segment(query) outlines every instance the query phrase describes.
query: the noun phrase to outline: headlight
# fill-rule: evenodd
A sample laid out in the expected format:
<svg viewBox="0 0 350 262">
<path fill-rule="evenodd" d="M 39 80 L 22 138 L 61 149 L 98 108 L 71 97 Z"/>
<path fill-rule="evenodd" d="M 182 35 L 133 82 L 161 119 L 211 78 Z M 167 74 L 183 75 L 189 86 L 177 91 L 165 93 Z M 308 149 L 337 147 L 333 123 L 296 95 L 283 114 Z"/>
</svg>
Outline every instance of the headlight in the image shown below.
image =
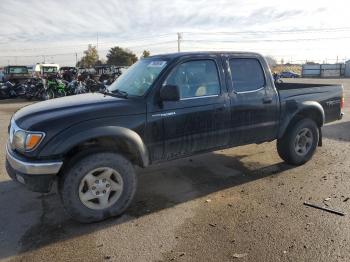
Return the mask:
<svg viewBox="0 0 350 262">
<path fill-rule="evenodd" d="M 13 136 L 13 144 L 15 148 L 20 150 L 23 151 L 25 150 L 25 146 L 26 134 L 24 131 L 16 131 Z"/>
<path fill-rule="evenodd" d="M 13 142 L 12 142 L 15 148 L 21 151 L 29 151 L 33 150 L 39 145 L 42 140 L 44 136 L 44 133 L 40 132 L 33 132 L 21 130 L 19 130 L 14 133 L 13 138 Z"/>
</svg>

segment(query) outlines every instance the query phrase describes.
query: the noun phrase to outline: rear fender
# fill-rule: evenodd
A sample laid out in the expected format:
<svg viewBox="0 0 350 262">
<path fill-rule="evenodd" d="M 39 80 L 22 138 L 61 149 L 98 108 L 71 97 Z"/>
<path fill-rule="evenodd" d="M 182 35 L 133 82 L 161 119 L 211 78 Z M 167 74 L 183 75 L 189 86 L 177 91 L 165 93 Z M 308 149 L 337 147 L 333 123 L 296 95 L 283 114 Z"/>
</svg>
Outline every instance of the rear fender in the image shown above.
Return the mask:
<svg viewBox="0 0 350 262">
<path fill-rule="evenodd" d="M 285 107 L 285 113 L 281 123 L 278 138 L 280 138 L 284 135 L 287 130 L 289 125 L 291 124 L 299 118 L 309 118 L 315 121 L 319 128 L 321 128 L 325 122 L 325 113 L 323 108 L 319 102 L 313 101 L 306 101 L 299 103 L 295 101 L 287 101 Z M 323 144 L 320 141 L 319 144 Z"/>
</svg>

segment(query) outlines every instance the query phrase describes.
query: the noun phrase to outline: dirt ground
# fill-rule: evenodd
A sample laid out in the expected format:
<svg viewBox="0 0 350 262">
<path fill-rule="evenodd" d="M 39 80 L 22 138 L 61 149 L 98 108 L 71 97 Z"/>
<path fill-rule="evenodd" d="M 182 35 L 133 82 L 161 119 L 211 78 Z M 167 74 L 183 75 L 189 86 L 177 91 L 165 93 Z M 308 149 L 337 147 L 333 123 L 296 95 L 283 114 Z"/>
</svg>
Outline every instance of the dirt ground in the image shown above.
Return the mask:
<svg viewBox="0 0 350 262">
<path fill-rule="evenodd" d="M 306 82 L 341 83 L 345 85 L 345 119 L 323 127 L 324 143 L 310 162 L 300 167 L 294 167 L 284 164 L 276 153 L 275 142 L 241 147 L 211 153 L 154 166 L 143 170 L 139 169 L 139 184 L 136 198 L 132 205 L 123 216 L 95 224 L 85 225 L 70 220 L 63 209 L 56 192 L 45 194 L 32 193 L 9 179 L 4 168 L 5 154 L 4 148 L 7 138 L 7 126 L 12 113 L 29 103 L 18 101 L 0 101 L 0 143 L 3 148 L 0 153 L 0 261 L 320 261 L 350 261 L 350 199 L 350 146 L 350 79 L 330 80 L 312 80 L 301 79 L 293 81 Z M 346 212 L 346 216 L 340 216 L 304 206 L 303 201 L 324 205 Z"/>
</svg>

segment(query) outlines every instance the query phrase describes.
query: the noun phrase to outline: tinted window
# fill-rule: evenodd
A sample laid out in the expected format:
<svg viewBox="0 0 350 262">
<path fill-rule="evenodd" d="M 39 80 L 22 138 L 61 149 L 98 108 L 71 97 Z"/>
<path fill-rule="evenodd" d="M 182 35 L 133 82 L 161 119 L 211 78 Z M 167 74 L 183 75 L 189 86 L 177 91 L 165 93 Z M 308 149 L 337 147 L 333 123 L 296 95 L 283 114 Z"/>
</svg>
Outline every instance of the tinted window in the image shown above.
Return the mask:
<svg viewBox="0 0 350 262">
<path fill-rule="evenodd" d="M 57 71 L 57 67 L 45 67 L 47 66 L 43 67 L 42 68 L 43 73 L 56 73 Z"/>
<path fill-rule="evenodd" d="M 220 87 L 217 67 L 213 60 L 197 60 L 183 63 L 177 66 L 170 74 L 167 79 L 164 83 L 164 85 L 177 85 L 180 89 L 180 97 L 185 98 L 205 96 L 212 95 L 216 95 L 220 93 Z"/>
<path fill-rule="evenodd" d="M 253 91 L 262 88 L 265 84 L 265 80 L 264 73 L 260 64 L 257 59 L 230 59 L 230 67 L 232 78 L 233 85 L 233 89 L 238 92 Z"/>
</svg>

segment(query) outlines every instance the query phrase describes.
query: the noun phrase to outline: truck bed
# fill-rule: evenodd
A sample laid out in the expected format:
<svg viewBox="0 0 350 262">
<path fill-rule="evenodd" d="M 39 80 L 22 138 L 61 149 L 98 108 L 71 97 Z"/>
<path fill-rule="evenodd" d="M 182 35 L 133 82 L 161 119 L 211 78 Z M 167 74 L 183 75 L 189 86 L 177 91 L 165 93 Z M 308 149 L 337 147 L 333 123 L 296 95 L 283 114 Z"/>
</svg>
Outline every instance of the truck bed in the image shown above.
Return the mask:
<svg viewBox="0 0 350 262">
<path fill-rule="evenodd" d="M 340 119 L 341 115 L 341 102 L 343 95 L 343 87 L 340 85 L 318 84 L 294 83 L 276 83 L 275 85 L 277 89 L 280 96 L 280 101 L 283 108 L 286 104 L 290 103 L 294 103 L 301 104 L 304 102 L 308 102 L 312 101 L 317 102 L 323 107 L 325 114 L 325 121 L 326 123 Z"/>
</svg>

